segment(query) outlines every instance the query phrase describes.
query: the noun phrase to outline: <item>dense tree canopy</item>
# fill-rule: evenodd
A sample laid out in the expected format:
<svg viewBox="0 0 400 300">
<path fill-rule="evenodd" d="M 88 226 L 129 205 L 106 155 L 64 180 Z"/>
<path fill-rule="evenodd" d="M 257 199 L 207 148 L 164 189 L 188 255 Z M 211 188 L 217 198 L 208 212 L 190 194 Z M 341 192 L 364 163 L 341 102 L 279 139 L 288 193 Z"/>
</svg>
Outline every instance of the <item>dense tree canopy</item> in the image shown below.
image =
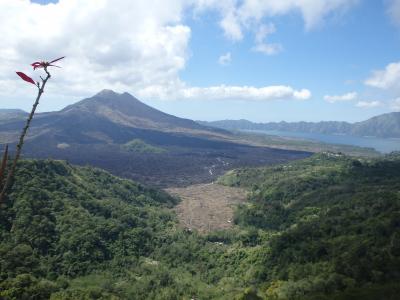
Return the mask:
<svg viewBox="0 0 400 300">
<path fill-rule="evenodd" d="M 38 160 L 21 162 L 12 192 L 0 212 L 0 299 L 264 299 L 396 299 L 399 292 L 400 264 L 400 157 L 394 154 L 381 159 L 356 159 L 334 154 L 320 154 L 304 160 L 266 168 L 234 170 L 219 179 L 224 184 L 245 187 L 251 191 L 248 202 L 237 209 L 235 215 L 236 226 L 232 229 L 203 235 L 181 229 L 171 208 L 178 202 L 164 192 L 144 187 L 131 181 L 118 178 L 98 169 L 87 167 L 74 167 L 62 161 Z"/>
<path fill-rule="evenodd" d="M 360 293 L 360 299 L 364 299 L 368 289 L 379 290 L 378 286 L 384 290 L 393 288 L 384 284 L 398 282 L 400 278 L 400 253 L 398 248 L 400 232 L 400 156 L 395 154 L 389 155 L 384 159 L 360 160 L 343 156 L 326 152 L 301 161 L 268 168 L 236 170 L 225 175 L 219 181 L 225 184 L 251 188 L 250 202 L 236 210 L 235 221 L 243 227 L 255 228 L 262 232 L 268 232 L 271 237 L 260 242 L 262 246 L 258 280 L 269 282 L 268 293 L 279 298 L 297 299 L 305 296 L 305 300 L 313 294 L 327 294 L 332 295 L 338 291 Z"/>
</svg>

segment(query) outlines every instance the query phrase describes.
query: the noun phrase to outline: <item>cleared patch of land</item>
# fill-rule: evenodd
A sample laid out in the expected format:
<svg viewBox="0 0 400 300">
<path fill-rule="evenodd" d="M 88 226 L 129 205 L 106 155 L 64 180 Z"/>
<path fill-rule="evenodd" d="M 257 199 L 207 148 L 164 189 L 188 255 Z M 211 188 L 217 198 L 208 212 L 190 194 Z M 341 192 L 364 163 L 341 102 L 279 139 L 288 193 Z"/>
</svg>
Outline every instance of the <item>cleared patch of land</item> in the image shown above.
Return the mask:
<svg viewBox="0 0 400 300">
<path fill-rule="evenodd" d="M 208 184 L 198 184 L 180 188 L 169 188 L 165 190 L 172 195 L 179 197 L 182 201 L 176 206 L 175 210 L 182 226 L 191 230 L 195 229 L 202 233 L 205 233 L 216 230 L 222 230 L 232 227 L 233 223 L 233 214 L 234 206 L 246 201 L 246 193 L 245 189 L 224 186 L 217 184 L 210 183 Z"/>
</svg>

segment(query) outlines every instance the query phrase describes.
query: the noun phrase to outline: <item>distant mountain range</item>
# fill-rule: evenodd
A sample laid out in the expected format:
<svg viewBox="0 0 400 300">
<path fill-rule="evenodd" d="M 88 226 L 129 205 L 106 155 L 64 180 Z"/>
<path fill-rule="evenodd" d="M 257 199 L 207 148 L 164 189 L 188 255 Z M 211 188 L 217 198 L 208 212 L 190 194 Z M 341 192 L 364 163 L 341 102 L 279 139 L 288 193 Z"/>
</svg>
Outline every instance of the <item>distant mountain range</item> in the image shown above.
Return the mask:
<svg viewBox="0 0 400 300">
<path fill-rule="evenodd" d="M 145 104 L 128 93 L 119 94 L 109 90 L 104 90 L 99 93 L 56 112 L 39 113 L 35 115 L 27 137 L 23 153 L 29 157 L 65 159 L 76 164 L 90 164 L 109 170 L 115 174 L 132 178 L 142 182 L 159 185 L 177 185 L 195 182 L 209 181 L 233 167 L 248 165 L 259 165 L 307 156 L 305 152 L 288 151 L 238 144 L 236 138 L 229 131 L 200 124 L 191 120 L 180 118 L 164 113 Z M 0 145 L 16 143 L 20 132 L 25 122 L 26 113 L 18 110 L 0 110 Z M 136 145 L 141 147 L 132 147 L 132 142 Z"/>
<path fill-rule="evenodd" d="M 15 119 L 19 119 L 28 115 L 29 114 L 24 111 L 19 109 L 0 109 L 0 123 Z"/>
<path fill-rule="evenodd" d="M 369 119 L 365 121 L 353 123 L 333 121 L 311 122 L 284 122 L 256 123 L 245 120 L 225 120 L 209 122 L 199 121 L 200 124 L 228 130 L 270 130 L 296 132 L 331 134 L 340 134 L 358 136 L 371 136 L 385 138 L 400 138 L 400 112 L 393 112 L 391 113 L 383 114 Z"/>
</svg>

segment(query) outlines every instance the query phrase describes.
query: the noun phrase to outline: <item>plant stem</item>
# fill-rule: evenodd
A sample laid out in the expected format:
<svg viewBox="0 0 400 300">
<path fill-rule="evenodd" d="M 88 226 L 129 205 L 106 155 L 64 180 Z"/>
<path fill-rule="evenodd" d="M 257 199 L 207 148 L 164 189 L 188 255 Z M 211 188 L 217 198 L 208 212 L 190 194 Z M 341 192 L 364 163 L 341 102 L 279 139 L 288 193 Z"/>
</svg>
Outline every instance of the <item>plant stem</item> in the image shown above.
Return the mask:
<svg viewBox="0 0 400 300">
<path fill-rule="evenodd" d="M 8 156 L 8 144 L 7 144 L 4 151 L 1 163 L 0 170 L 0 188 L 3 181 L 4 176 L 6 168 Z"/>
<path fill-rule="evenodd" d="M 45 86 L 47 82 L 51 76 L 46 67 L 43 68 L 47 75 L 46 78 L 42 79 L 42 83 L 40 86 L 38 82 L 38 93 L 36 99 L 34 103 L 31 111 L 26 121 L 26 123 L 20 135 L 19 142 L 16 147 L 16 151 L 14 159 L 10 171 L 8 172 L 6 180 L 1 192 L 0 197 L 0 204 L 1 204 L 6 193 L 11 184 L 16 168 L 22 149 L 24 143 L 24 139 L 30 126 L 32 120 L 41 97 L 44 91 Z"/>
</svg>

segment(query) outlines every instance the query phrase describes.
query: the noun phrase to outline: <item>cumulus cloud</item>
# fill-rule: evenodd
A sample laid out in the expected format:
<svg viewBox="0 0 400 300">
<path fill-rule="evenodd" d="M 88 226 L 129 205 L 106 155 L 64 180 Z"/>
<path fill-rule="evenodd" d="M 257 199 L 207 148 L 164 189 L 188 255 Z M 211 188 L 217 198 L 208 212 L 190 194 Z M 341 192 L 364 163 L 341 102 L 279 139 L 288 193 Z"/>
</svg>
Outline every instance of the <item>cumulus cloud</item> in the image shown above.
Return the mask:
<svg viewBox="0 0 400 300">
<path fill-rule="evenodd" d="M 326 95 L 324 96 L 324 100 L 330 103 L 343 102 L 355 100 L 357 97 L 357 93 L 355 92 L 352 92 L 341 95 Z"/>
<path fill-rule="evenodd" d="M 232 60 L 232 57 L 230 52 L 228 52 L 224 54 L 219 57 L 218 62 L 221 65 L 225 66 L 230 64 Z"/>
<path fill-rule="evenodd" d="M 30 63 L 39 59 L 51 59 L 64 55 L 68 56 L 62 63 L 63 69 L 53 69 L 54 80 L 47 91 L 48 95 L 57 95 L 57 98 L 88 96 L 104 88 L 127 91 L 139 96 L 163 99 L 244 99 L 265 101 L 276 99 L 309 99 L 312 93 L 305 89 L 297 90 L 288 86 L 253 87 L 237 86 L 189 87 L 181 80 L 179 74 L 185 67 L 190 56 L 189 45 L 192 30 L 184 23 L 186 11 L 193 10 L 213 9 L 221 12 L 221 25 L 228 36 L 237 40 L 242 38 L 244 28 L 251 25 L 250 19 L 259 17 L 247 15 L 246 1 L 240 3 L 235 0 L 190 0 L 156 0 L 142 1 L 120 0 L 61 0 L 55 4 L 41 5 L 25 0 L 0 0 L 0 35 L 2 39 L 0 46 L 0 93 L 2 97 L 10 95 L 25 95 L 30 86 L 22 85 L 15 75 L 14 70 L 23 71 L 38 78 L 29 68 Z M 266 27 L 260 27 L 258 40 L 264 42 L 271 30 Z M 221 60 L 228 63 L 230 54 Z M 273 52 L 277 49 L 264 49 L 264 52 Z"/>
<path fill-rule="evenodd" d="M 394 62 L 396 63 L 391 63 L 386 66 L 384 70 L 380 70 L 374 71 L 370 77 L 365 82 L 366 85 L 382 89 L 400 89 L 400 62 Z"/>
<path fill-rule="evenodd" d="M 307 30 L 315 28 L 319 24 L 325 19 L 333 15 L 341 14 L 357 4 L 360 0 L 278 0 L 245 0 L 241 1 L 229 0 L 197 0 L 196 7 L 200 9 L 216 8 L 220 10 L 223 19 L 227 18 L 231 24 L 236 23 L 235 26 L 229 26 L 228 29 L 232 29 L 236 26 L 241 29 L 247 27 L 253 23 L 259 24 L 265 17 L 271 17 L 280 16 L 293 13 L 299 13 L 303 19 Z"/>
<path fill-rule="evenodd" d="M 54 70 L 57 80 L 51 86 L 57 86 L 59 91 L 75 94 L 92 93 L 106 87 L 110 88 L 136 90 L 151 84 L 165 85 L 178 80 L 178 74 L 185 66 L 188 57 L 187 52 L 191 31 L 189 27 L 182 24 L 181 19 L 183 8 L 181 1 L 168 1 L 167 5 L 164 0 L 142 1 L 110 0 L 91 1 L 61 0 L 56 4 L 44 5 L 35 4 L 28 1 L 2 0 L 0 12 L 0 33 L 2 40 L 0 47 L 0 81 L 4 83 L 11 79 L 3 74 L 13 74 L 13 71 L 38 59 L 48 59 L 67 54 L 62 71 Z M 17 89 L 12 84 L 8 88 Z"/>
<path fill-rule="evenodd" d="M 378 107 L 382 105 L 382 102 L 378 101 L 360 101 L 358 102 L 357 102 L 356 106 L 360 108 L 373 108 Z"/>
<path fill-rule="evenodd" d="M 256 40 L 253 50 L 270 55 L 278 53 L 282 50 L 282 45 L 277 43 L 273 44 L 257 41 L 257 36 L 260 36 L 260 30 L 256 30 L 261 27 L 261 33 L 263 27 L 268 29 L 269 24 L 263 26 L 263 21 L 268 18 L 292 14 L 300 14 L 303 18 L 306 30 L 312 30 L 322 23 L 325 19 L 342 14 L 357 4 L 360 0 L 278 0 L 244 0 L 240 1 L 234 0 L 194 0 L 194 6 L 196 11 L 213 10 L 219 11 L 221 18 L 220 25 L 224 32 L 225 36 L 234 41 L 239 41 L 243 39 L 246 31 L 255 32 Z"/>
<path fill-rule="evenodd" d="M 311 96 L 311 92 L 306 89 L 297 90 L 289 86 L 285 86 L 281 85 L 277 86 L 268 86 L 259 88 L 250 86 L 232 86 L 218 85 L 220 86 L 204 87 L 190 87 L 182 86 L 178 88 L 170 90 L 163 89 L 162 87 L 149 87 L 145 90 L 142 91 L 142 96 L 154 98 L 167 99 L 172 97 L 168 94 L 172 93 L 179 99 L 208 100 L 241 100 L 264 101 L 269 101 L 282 99 L 283 100 L 308 100 Z"/>
<path fill-rule="evenodd" d="M 302 16 L 307 30 L 311 30 L 321 23 L 326 18 L 333 14 L 342 13 L 356 4 L 359 0 L 327 0 L 323 1 L 317 0 L 282 0 L 278 1 L 272 0 L 245 0 L 239 10 L 238 14 L 243 23 L 247 23 L 252 20 L 259 21 L 266 17 L 271 17 L 284 15 L 292 13 L 300 13 Z"/>
<path fill-rule="evenodd" d="M 243 32 L 241 27 L 236 17 L 233 12 L 230 12 L 224 16 L 220 22 L 220 25 L 224 31 L 225 36 L 230 39 L 236 41 L 242 40 L 243 38 Z"/>
<path fill-rule="evenodd" d="M 265 43 L 261 43 L 263 44 L 258 44 L 253 47 L 253 51 L 259 52 L 268 55 L 274 55 L 280 53 L 283 49 L 282 45 L 278 43 L 271 43 L 273 44 Z"/>
<path fill-rule="evenodd" d="M 268 43 L 267 41 L 267 37 L 272 34 L 276 32 L 276 29 L 274 24 L 270 23 L 268 24 L 262 24 L 258 29 L 255 36 L 255 45 L 252 49 L 254 51 L 263 53 L 267 55 L 273 55 L 278 53 L 282 51 L 283 48 L 281 44 L 275 43 Z"/>
</svg>

